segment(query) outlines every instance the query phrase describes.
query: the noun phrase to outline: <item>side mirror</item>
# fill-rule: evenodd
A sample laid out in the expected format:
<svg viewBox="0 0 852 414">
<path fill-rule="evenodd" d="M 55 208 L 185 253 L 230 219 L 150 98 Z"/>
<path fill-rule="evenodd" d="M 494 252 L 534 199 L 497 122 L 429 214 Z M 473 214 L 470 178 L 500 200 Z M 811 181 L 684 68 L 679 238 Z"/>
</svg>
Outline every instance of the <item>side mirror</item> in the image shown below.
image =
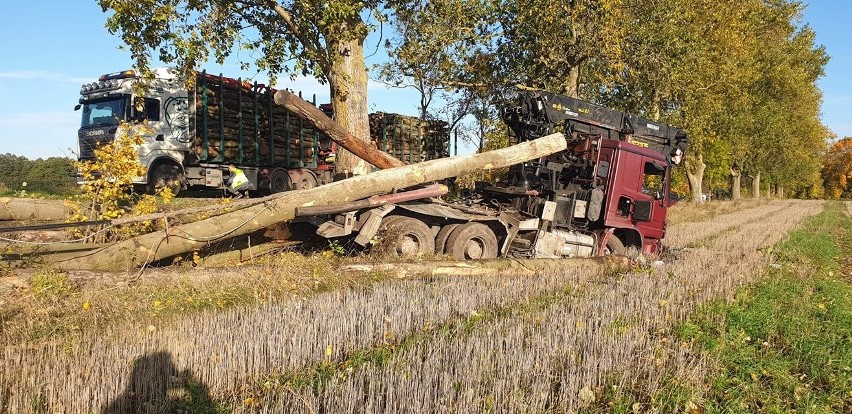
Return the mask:
<svg viewBox="0 0 852 414">
<path fill-rule="evenodd" d="M 78 104 L 74 106 L 74 111 L 76 111 L 80 109 L 82 105 L 80 104 Z"/>
</svg>

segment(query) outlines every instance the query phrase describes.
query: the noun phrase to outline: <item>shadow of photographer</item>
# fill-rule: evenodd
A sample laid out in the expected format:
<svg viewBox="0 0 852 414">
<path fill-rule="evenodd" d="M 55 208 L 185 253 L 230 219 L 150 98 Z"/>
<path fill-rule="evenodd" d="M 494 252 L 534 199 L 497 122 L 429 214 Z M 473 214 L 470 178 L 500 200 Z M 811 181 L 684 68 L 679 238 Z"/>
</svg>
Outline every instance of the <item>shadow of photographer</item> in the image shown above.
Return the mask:
<svg viewBox="0 0 852 414">
<path fill-rule="evenodd" d="M 185 412 L 200 413 L 217 413 L 216 403 L 211 399 L 207 387 L 193 376 L 192 372 L 188 370 L 179 371 L 172 360 L 171 353 L 162 351 L 145 355 L 135 359 L 131 375 L 123 392 L 100 412 L 104 414 L 163 413 Z"/>
</svg>

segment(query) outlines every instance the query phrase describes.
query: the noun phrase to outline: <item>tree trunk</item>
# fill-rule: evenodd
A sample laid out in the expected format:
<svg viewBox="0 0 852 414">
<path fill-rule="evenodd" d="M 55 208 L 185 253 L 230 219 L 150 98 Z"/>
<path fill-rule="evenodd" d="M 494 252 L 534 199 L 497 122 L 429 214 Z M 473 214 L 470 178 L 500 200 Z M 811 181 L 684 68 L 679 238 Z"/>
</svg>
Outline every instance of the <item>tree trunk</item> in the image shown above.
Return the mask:
<svg viewBox="0 0 852 414">
<path fill-rule="evenodd" d="M 549 155 L 565 149 L 567 144 L 563 134 L 557 133 L 503 149 L 459 157 L 438 159 L 363 175 L 306 190 L 284 192 L 267 197 L 264 203 L 233 212 L 136 237 L 84 256 L 69 260 L 56 261 L 56 267 L 66 269 L 127 270 L 142 266 L 148 263 L 202 248 L 213 242 L 244 235 L 293 218 L 298 207 L 345 203 L 398 189 L 478 171 L 502 168 Z"/>
<path fill-rule="evenodd" d="M 19 198 L 14 198 L 0 197 L 0 220 L 13 220 L 17 221 L 30 220 L 50 220 L 54 221 L 67 219 L 68 210 L 62 200 L 42 200 Z"/>
<path fill-rule="evenodd" d="M 369 142 L 369 131 L 365 138 L 357 137 L 343 129 L 340 125 L 328 117 L 319 109 L 295 95 L 285 90 L 279 90 L 274 97 L 276 104 L 283 106 L 307 120 L 351 153 L 377 167 L 383 169 L 406 165 L 403 162 L 378 149 Z"/>
<path fill-rule="evenodd" d="M 563 87 L 563 94 L 570 97 L 574 98 L 579 99 L 580 70 L 579 65 L 571 65 L 573 66 L 569 69 L 567 78 Z"/>
<path fill-rule="evenodd" d="M 733 164 L 730 169 L 731 173 L 731 200 L 739 200 L 741 197 L 741 179 L 742 173 L 737 164 Z"/>
<path fill-rule="evenodd" d="M 776 189 L 776 194 L 777 198 L 782 199 L 786 198 L 785 197 L 784 192 L 784 188 L 782 185 L 778 185 Z"/>
<path fill-rule="evenodd" d="M 760 197 L 760 186 L 761 174 L 758 170 L 758 173 L 757 171 L 753 177 L 752 175 L 752 186 L 753 198 L 755 199 L 759 199 Z"/>
<path fill-rule="evenodd" d="M 331 72 L 329 77 L 332 105 L 336 122 L 346 131 L 361 140 L 369 142 L 369 128 L 367 98 L 367 71 L 364 61 L 363 45 L 364 39 L 357 37 L 352 39 L 342 40 L 330 40 L 329 46 L 333 51 Z M 344 148 L 338 148 L 335 163 L 336 172 L 338 177 L 348 177 L 354 175 L 362 175 L 370 172 L 370 168 L 365 161 Z M 350 32 L 359 30 L 365 24 L 357 19 L 351 23 Z"/>
<path fill-rule="evenodd" d="M 556 259 L 545 259 L 503 258 L 484 260 L 457 262 L 412 262 L 346 265 L 341 268 L 347 273 L 356 272 L 364 273 L 381 272 L 389 272 L 400 278 L 415 276 L 463 276 L 510 275 L 515 276 L 534 275 L 549 271 L 564 271 L 568 269 L 584 269 L 590 272 L 600 270 L 602 274 L 612 274 L 622 272 L 629 268 L 630 264 L 628 258 L 624 256 L 612 255 L 588 258 Z"/>
<path fill-rule="evenodd" d="M 686 174 L 687 174 L 691 195 L 691 200 L 696 203 L 703 203 L 702 192 L 703 175 L 707 165 L 703 161 L 703 155 L 699 154 L 697 156 L 691 157 L 694 161 L 687 163 Z"/>
</svg>

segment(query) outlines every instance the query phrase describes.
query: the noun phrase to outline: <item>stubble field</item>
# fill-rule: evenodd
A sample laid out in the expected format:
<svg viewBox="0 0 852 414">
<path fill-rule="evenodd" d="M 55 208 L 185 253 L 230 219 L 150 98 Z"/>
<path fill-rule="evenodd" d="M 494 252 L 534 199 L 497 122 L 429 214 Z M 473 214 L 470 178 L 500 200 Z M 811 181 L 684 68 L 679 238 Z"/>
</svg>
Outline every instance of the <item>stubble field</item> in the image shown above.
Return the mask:
<svg viewBox="0 0 852 414">
<path fill-rule="evenodd" d="M 97 289 L 72 286 L 57 296 L 40 299 L 35 293 L 22 294 L 36 313 L 41 299 L 49 313 L 56 301 L 80 305 L 74 312 L 63 311 L 69 319 L 79 312 L 85 326 L 27 341 L 27 326 L 6 310 L 4 344 L 0 359 L 0 412 L 93 413 L 148 412 L 355 413 L 469 412 L 556 413 L 584 411 L 683 412 L 699 406 L 709 371 L 707 357 L 679 339 L 674 330 L 705 303 L 733 300 L 736 290 L 761 279 L 774 264 L 772 248 L 807 218 L 823 211 L 824 202 L 778 200 L 752 203 L 713 203 L 699 211 L 676 211 L 665 242 L 673 253 L 618 274 L 607 274 L 593 267 L 556 269 L 523 276 L 458 276 L 394 278 L 380 275 L 330 284 L 322 280 L 334 267 L 293 268 L 292 263 L 271 263 L 220 272 L 253 280 L 255 287 L 233 284 L 233 295 L 250 295 L 254 300 L 223 306 L 199 306 L 195 312 L 174 312 L 168 319 L 159 314 L 175 308 L 174 301 L 201 301 L 228 300 L 193 288 L 165 299 L 153 288 L 137 307 L 112 305 L 133 283 L 113 289 L 99 285 Z M 215 275 L 197 276 L 194 268 L 181 277 L 223 283 Z M 114 318 L 109 313 L 133 313 L 133 309 L 145 315 Z M 613 401 L 630 401 L 625 407 L 613 406 Z M 691 391 L 671 396 L 674 389 Z"/>
</svg>

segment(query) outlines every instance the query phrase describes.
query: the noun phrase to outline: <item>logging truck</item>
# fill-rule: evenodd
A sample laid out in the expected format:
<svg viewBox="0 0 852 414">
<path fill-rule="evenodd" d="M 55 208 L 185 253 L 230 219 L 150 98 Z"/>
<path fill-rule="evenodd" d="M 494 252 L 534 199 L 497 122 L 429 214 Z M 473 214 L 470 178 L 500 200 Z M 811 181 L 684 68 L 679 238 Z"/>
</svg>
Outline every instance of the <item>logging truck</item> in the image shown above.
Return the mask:
<svg viewBox="0 0 852 414">
<path fill-rule="evenodd" d="M 95 82 L 83 84 L 77 110 L 82 109 L 82 120 L 78 132 L 79 160 L 93 160 L 96 147 L 113 140 L 118 133 L 123 121 L 147 123 L 147 128 L 138 128 L 144 139 L 138 150 L 140 161 L 146 170 L 146 174 L 133 180 L 138 192 L 154 193 L 158 187 L 169 187 L 174 195 L 186 188 L 223 189 L 230 175 L 227 165 L 234 164 L 244 171 L 250 182 L 249 189 L 275 193 L 284 191 L 308 189 L 333 180 L 335 142 L 309 122 L 275 103 L 275 89 L 265 85 L 198 71 L 189 86 L 172 68 L 158 68 L 153 71 L 153 79 L 145 81 L 146 91 L 143 95 L 133 86 L 143 78 L 132 69 L 103 75 Z M 441 122 L 419 122 L 417 118 L 394 114 L 370 114 L 371 137 L 376 146 L 409 163 L 449 156 L 449 132 Z M 331 105 L 320 105 L 321 109 L 331 116 Z"/>
<path fill-rule="evenodd" d="M 680 163 L 687 148 L 687 134 L 681 129 L 572 98 L 546 92 L 520 92 L 517 102 L 502 111 L 503 119 L 517 143 L 562 131 L 567 141 L 567 149 L 536 160 L 513 165 L 504 181 L 493 183 L 477 183 L 476 188 L 450 203 L 436 197 L 448 191 L 442 185 L 433 185 L 339 205 L 301 207 L 296 209 L 296 220 L 316 225 L 316 234 L 329 239 L 354 236 L 355 243 L 366 247 L 377 242 L 377 247 L 395 256 L 413 256 L 425 254 L 445 254 L 460 260 L 493 258 L 498 256 L 536 258 L 587 257 L 632 251 L 649 254 L 660 253 L 666 229 L 667 208 L 678 200 L 670 191 L 671 169 Z"/>
</svg>

